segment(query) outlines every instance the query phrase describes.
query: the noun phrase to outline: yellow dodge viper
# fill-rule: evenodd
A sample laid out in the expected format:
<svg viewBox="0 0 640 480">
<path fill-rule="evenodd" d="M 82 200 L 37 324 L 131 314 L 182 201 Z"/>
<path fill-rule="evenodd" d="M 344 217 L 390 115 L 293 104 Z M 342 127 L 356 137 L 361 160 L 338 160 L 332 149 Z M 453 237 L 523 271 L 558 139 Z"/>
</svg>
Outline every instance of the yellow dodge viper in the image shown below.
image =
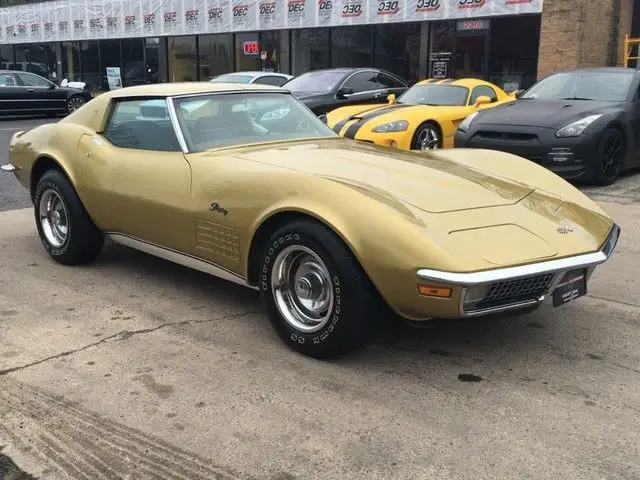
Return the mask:
<svg viewBox="0 0 640 480">
<path fill-rule="evenodd" d="M 407 150 L 426 150 L 442 148 L 452 148 L 456 128 L 467 116 L 479 109 L 489 108 L 515 100 L 515 95 L 507 93 L 495 85 L 478 79 L 467 78 L 463 79 L 429 79 L 419 82 L 410 88 L 396 100 L 391 94 L 388 105 L 373 104 L 342 107 L 329 112 L 326 117 L 327 124 L 337 133 L 344 137 Z"/>
</svg>

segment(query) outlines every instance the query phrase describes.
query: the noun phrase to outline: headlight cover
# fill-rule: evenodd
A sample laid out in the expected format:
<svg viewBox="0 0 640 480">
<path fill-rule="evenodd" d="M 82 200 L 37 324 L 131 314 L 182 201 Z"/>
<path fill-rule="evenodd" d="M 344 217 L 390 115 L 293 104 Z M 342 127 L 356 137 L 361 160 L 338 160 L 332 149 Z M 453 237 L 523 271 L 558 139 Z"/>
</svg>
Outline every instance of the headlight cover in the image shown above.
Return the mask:
<svg viewBox="0 0 640 480">
<path fill-rule="evenodd" d="M 468 130 L 472 122 L 479 112 L 473 112 L 462 121 L 458 126 L 458 130 L 463 131 L 463 132 Z"/>
<path fill-rule="evenodd" d="M 555 135 L 559 138 L 576 137 L 581 135 L 587 127 L 602 116 L 602 114 L 595 114 L 583 118 L 577 121 L 571 123 L 563 127 L 556 131 Z"/>
<path fill-rule="evenodd" d="M 374 127 L 371 131 L 375 133 L 379 133 L 400 132 L 408 130 L 408 121 L 404 120 L 400 120 L 387 123 Z"/>
</svg>

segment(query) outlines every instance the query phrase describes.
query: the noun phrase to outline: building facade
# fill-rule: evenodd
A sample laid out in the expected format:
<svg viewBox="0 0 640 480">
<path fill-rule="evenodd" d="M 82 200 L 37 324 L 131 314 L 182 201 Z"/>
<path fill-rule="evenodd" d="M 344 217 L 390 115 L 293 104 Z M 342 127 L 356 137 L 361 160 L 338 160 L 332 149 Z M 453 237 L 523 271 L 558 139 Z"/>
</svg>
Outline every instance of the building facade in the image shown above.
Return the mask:
<svg viewBox="0 0 640 480">
<path fill-rule="evenodd" d="M 84 81 L 104 91 L 109 88 L 107 68 L 118 70 L 123 86 L 168 81 L 203 81 L 222 73 L 245 70 L 269 70 L 295 74 L 324 67 L 372 66 L 387 69 L 412 82 L 428 77 L 472 76 L 487 79 L 509 90 L 529 87 L 539 76 L 556 70 L 586 65 L 614 65 L 622 62 L 622 38 L 631 31 L 634 0 L 545 0 L 509 0 L 54 0 L 0 7 L 0 68 L 32 71 L 53 80 Z"/>
</svg>

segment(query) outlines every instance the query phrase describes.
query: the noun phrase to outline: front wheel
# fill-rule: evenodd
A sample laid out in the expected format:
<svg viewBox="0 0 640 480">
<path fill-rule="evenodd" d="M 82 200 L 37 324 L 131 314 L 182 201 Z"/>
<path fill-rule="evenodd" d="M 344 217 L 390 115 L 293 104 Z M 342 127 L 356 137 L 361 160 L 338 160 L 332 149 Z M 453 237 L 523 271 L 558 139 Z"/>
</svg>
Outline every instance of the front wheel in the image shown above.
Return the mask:
<svg viewBox="0 0 640 480">
<path fill-rule="evenodd" d="M 412 140 L 411 150 L 432 150 L 442 148 L 442 142 L 439 130 L 435 124 L 431 123 L 427 123 L 419 127 L 416 131 Z"/>
<path fill-rule="evenodd" d="M 53 259 L 59 263 L 67 265 L 74 265 L 88 263 L 94 260 L 99 254 L 102 248 L 104 239 L 102 235 L 95 226 L 85 210 L 72 185 L 62 173 L 56 170 L 50 170 L 41 177 L 37 184 L 34 195 L 34 203 L 35 217 L 38 233 L 45 249 Z"/>
<path fill-rule="evenodd" d="M 315 358 L 328 358 L 343 354 L 363 344 L 373 331 L 377 295 L 374 288 L 357 261 L 338 236 L 326 227 L 315 222 L 302 220 L 293 222 L 281 228 L 271 236 L 262 254 L 259 269 L 259 279 L 260 293 L 270 321 L 282 340 L 295 350 Z"/>
<path fill-rule="evenodd" d="M 596 184 L 603 186 L 609 185 L 614 183 L 619 175 L 624 160 L 625 152 L 625 146 L 623 134 L 619 130 L 612 128 L 606 128 L 602 134 L 598 146 L 598 154 L 594 167 L 594 180 Z"/>
</svg>

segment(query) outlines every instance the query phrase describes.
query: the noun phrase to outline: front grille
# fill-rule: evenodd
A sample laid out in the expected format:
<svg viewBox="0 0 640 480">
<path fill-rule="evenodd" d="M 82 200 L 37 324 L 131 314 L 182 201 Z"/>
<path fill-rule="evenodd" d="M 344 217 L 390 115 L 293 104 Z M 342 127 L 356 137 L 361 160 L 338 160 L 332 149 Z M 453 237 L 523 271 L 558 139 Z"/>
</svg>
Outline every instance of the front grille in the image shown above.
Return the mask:
<svg viewBox="0 0 640 480">
<path fill-rule="evenodd" d="M 528 142 L 537 138 L 535 134 L 508 132 L 482 131 L 478 131 L 473 137 L 473 139 L 486 140 L 504 140 L 513 141 Z"/>
<path fill-rule="evenodd" d="M 516 279 L 497 282 L 491 284 L 487 295 L 479 302 L 473 306 L 473 310 L 478 310 L 537 299 L 547 292 L 554 277 L 553 273 Z"/>
</svg>

